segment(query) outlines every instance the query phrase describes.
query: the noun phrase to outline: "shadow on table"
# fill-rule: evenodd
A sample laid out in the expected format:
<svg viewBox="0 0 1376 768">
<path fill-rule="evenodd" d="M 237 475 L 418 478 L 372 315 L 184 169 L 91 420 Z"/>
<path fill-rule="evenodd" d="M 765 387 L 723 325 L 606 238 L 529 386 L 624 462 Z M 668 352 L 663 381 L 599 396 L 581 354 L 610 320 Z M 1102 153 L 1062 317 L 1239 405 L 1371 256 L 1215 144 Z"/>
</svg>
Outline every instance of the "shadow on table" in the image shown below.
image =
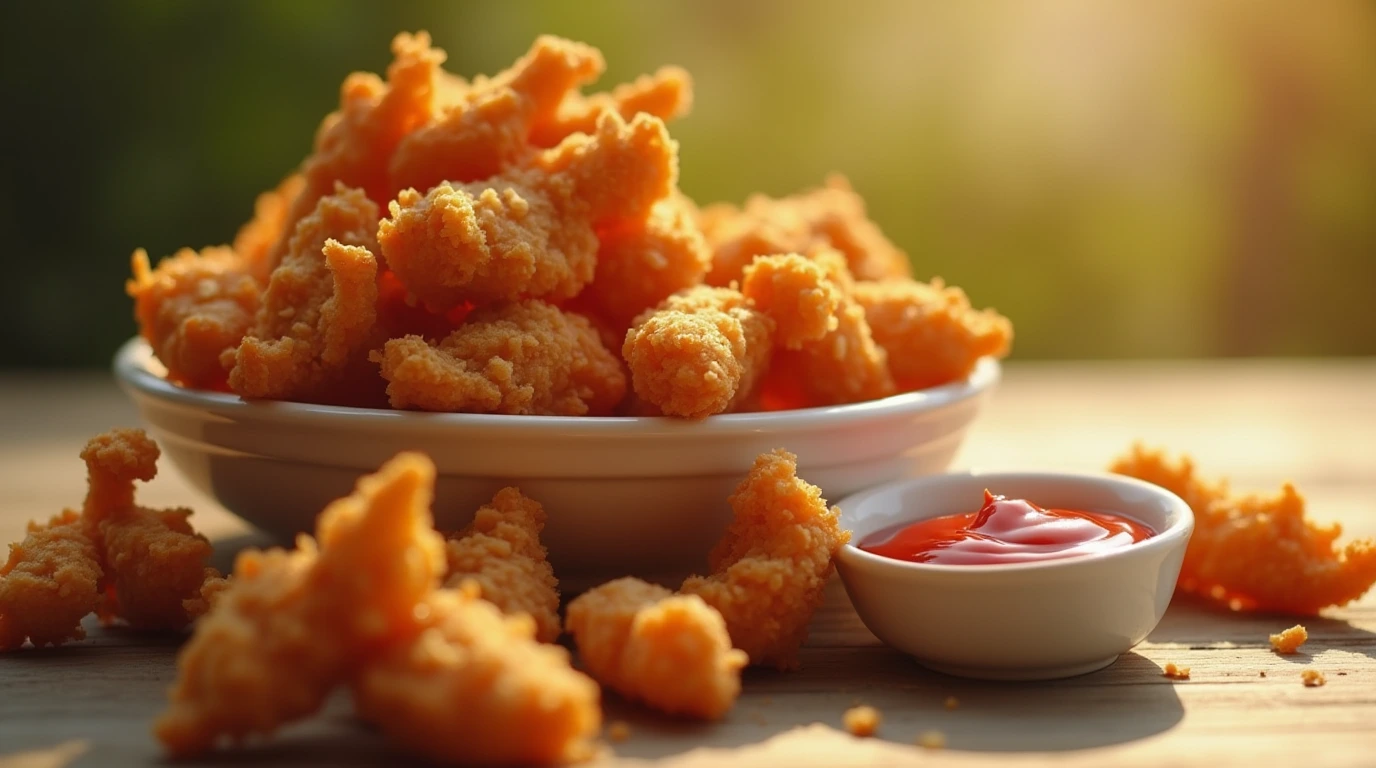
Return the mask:
<svg viewBox="0 0 1376 768">
<path fill-rule="evenodd" d="M 1318 616 L 1305 617 L 1267 613 L 1233 612 L 1201 599 L 1188 596 L 1177 596 L 1160 623 L 1147 639 L 1147 643 L 1184 645 L 1191 650 L 1207 650 L 1219 648 L 1254 647 L 1267 652 L 1269 658 L 1304 664 L 1312 663 L 1314 655 L 1331 649 L 1361 654 L 1376 660 L 1376 633 L 1357 627 L 1346 621 Z M 1285 655 L 1270 653 L 1269 636 L 1299 623 L 1306 628 L 1309 638 L 1299 653 Z"/>
<path fill-rule="evenodd" d="M 803 669 L 789 674 L 749 670 L 743 682 L 747 694 L 722 724 L 680 723 L 611 698 L 604 703 L 608 720 L 623 719 L 631 725 L 633 737 L 614 748 L 620 757 L 659 758 L 703 746 L 738 747 L 760 742 L 800 726 L 818 722 L 839 729 L 844 709 L 861 703 L 877 707 L 884 717 L 877 738 L 910 747 L 924 731 L 940 731 L 945 737 L 947 750 L 990 752 L 1067 752 L 1131 742 L 1165 732 L 1181 721 L 1184 710 L 1172 684 L 1155 664 L 1134 652 L 1123 655 L 1112 667 L 1089 675 L 1052 682 L 1000 683 L 965 680 L 926 670 L 902 654 L 877 646 L 804 651 Z M 959 702 L 953 711 L 946 708 L 948 696 Z M 655 738 L 636 738 L 637 733 Z"/>
</svg>

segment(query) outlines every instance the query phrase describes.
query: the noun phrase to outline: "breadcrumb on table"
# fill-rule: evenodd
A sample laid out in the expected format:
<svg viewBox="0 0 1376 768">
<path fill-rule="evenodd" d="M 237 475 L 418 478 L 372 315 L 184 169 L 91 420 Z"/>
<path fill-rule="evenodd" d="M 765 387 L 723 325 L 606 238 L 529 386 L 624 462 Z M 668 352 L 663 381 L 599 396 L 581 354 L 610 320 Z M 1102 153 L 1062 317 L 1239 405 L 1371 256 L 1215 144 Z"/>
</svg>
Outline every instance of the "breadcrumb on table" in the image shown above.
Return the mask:
<svg viewBox="0 0 1376 768">
<path fill-rule="evenodd" d="M 1302 681 L 1305 687 L 1319 687 L 1326 684 L 1326 678 L 1320 671 L 1313 669 L 1304 669 L 1301 674 Z"/>
<path fill-rule="evenodd" d="M 1297 624 L 1277 634 L 1270 634 L 1269 639 L 1272 649 L 1281 654 L 1294 654 L 1308 640 L 1308 634 L 1305 626 Z"/>
<path fill-rule="evenodd" d="M 916 740 L 916 745 L 929 749 L 943 749 L 946 745 L 946 736 L 940 731 L 934 730 L 930 730 L 920 733 Z"/>
<path fill-rule="evenodd" d="M 876 708 L 865 705 L 848 708 L 843 715 L 843 724 L 847 731 L 854 736 L 861 737 L 869 737 L 876 733 L 882 721 L 882 715 Z"/>
<path fill-rule="evenodd" d="M 1190 680 L 1190 668 L 1179 666 L 1172 662 L 1166 664 L 1163 670 L 1163 676 L 1173 680 Z"/>
</svg>

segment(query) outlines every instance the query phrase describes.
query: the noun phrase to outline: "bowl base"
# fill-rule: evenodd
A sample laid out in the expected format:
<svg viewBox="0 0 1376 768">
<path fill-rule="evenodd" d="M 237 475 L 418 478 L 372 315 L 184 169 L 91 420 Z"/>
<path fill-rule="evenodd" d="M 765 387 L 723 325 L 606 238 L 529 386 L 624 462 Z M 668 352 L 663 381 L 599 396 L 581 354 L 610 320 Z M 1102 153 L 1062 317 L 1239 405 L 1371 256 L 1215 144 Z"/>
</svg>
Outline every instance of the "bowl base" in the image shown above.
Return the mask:
<svg viewBox="0 0 1376 768">
<path fill-rule="evenodd" d="M 1119 654 L 1106 658 L 1084 663 L 1051 667 L 1015 668 L 986 667 L 951 665 L 917 659 L 917 663 L 930 670 L 957 677 L 995 681 L 1041 681 L 1073 677 L 1099 671 L 1113 664 L 1118 659 Z"/>
</svg>

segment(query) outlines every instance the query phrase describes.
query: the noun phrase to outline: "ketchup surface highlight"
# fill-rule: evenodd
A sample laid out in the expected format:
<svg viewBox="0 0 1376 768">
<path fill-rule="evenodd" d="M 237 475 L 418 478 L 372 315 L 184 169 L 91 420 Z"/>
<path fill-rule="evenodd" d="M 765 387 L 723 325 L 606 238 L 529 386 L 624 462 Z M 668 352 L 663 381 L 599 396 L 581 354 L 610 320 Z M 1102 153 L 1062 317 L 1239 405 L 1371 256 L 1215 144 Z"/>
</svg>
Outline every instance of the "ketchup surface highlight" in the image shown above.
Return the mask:
<svg viewBox="0 0 1376 768">
<path fill-rule="evenodd" d="M 983 505 L 978 511 L 945 516 L 903 525 L 875 533 L 859 544 L 860 549 L 878 555 L 904 561 L 948 565 L 985 565 L 1032 562 L 1061 559 L 1122 548 L 1156 534 L 1151 529 L 1129 518 L 1104 513 L 1042 508 L 1026 500 L 1010 500 L 986 491 Z"/>
</svg>

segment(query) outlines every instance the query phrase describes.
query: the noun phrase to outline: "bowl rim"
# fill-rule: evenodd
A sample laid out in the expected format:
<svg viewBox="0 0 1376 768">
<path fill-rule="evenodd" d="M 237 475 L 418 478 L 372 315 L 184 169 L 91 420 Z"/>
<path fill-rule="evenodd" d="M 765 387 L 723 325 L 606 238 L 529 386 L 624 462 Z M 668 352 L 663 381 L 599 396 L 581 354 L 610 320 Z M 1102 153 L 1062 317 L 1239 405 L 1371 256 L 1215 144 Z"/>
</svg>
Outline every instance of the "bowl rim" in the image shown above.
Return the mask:
<svg viewBox="0 0 1376 768">
<path fill-rule="evenodd" d="M 994 387 L 1001 378 L 1001 363 L 993 357 L 982 357 L 967 379 L 929 388 L 859 403 L 769 412 L 721 414 L 694 421 L 665 416 L 607 417 L 445 413 L 323 405 L 282 401 L 247 401 L 235 394 L 187 388 L 169 382 L 155 367 L 161 368 L 145 338 L 135 336 L 120 346 L 111 364 L 116 381 L 131 395 L 141 395 L 169 405 L 212 412 L 229 418 L 248 419 L 258 418 L 303 425 L 338 425 L 341 420 L 386 427 L 446 429 L 460 427 L 499 427 L 505 430 L 579 432 L 607 435 L 632 434 L 669 429 L 688 429 L 711 434 L 735 434 L 803 427 L 808 428 L 858 420 L 883 420 L 905 414 L 933 411 L 978 397 Z"/>
<path fill-rule="evenodd" d="M 1186 546 L 1195 526 L 1194 511 L 1181 497 L 1162 487 L 1133 477 L 1105 472 L 1080 472 L 1045 470 L 1009 471 L 973 469 L 904 479 L 878 485 L 853 494 L 836 503 L 842 510 L 858 508 L 874 497 L 901 487 L 981 478 L 990 483 L 1005 482 L 1010 485 L 1030 479 L 1061 481 L 1070 485 L 1111 484 L 1133 487 L 1162 499 L 1178 513 L 1174 521 L 1155 535 L 1121 548 L 1051 560 L 971 566 L 912 562 L 882 556 L 865 551 L 853 540 L 844 545 L 837 555 L 838 562 L 904 571 L 913 575 L 962 574 L 972 577 L 980 575 L 1035 572 L 1091 566 L 1103 560 Z M 1121 512 L 1127 516 L 1143 521 L 1128 512 Z M 928 518 L 914 517 L 908 523 Z"/>
</svg>

